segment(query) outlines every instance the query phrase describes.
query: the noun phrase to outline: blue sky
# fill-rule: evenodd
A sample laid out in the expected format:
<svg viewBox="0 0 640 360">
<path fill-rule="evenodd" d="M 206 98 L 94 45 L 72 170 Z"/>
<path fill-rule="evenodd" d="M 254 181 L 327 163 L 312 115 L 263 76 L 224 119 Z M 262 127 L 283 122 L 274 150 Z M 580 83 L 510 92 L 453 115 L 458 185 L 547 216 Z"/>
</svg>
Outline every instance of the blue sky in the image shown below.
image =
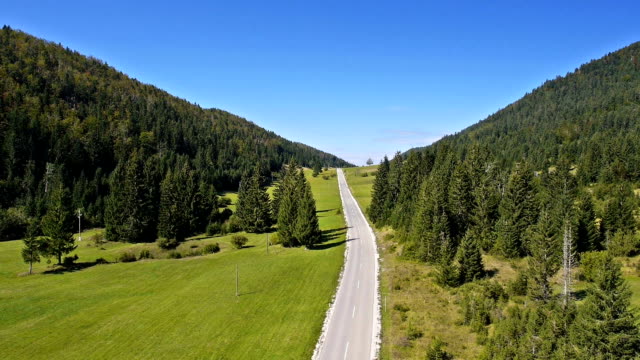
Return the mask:
<svg viewBox="0 0 640 360">
<path fill-rule="evenodd" d="M 216 107 L 242 116 L 289 139 L 302 142 L 332 153 L 357 164 L 363 164 L 369 156 L 377 161 L 384 155 L 428 144 L 444 135 L 459 131 L 516 100 L 545 81 L 572 71 L 581 64 L 640 40 L 640 1 L 469 1 L 415 1 L 260 1 L 154 2 L 130 1 L 14 1 L 1 5 L 0 22 L 103 60 L 134 78 L 149 83 L 204 107 Z"/>
</svg>

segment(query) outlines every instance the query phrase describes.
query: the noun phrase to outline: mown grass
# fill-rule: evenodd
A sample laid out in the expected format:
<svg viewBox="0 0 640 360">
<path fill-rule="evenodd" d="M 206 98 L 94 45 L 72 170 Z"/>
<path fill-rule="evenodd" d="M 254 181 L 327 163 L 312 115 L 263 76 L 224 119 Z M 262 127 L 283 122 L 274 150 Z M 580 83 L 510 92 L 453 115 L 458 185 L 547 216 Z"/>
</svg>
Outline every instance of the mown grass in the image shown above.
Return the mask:
<svg viewBox="0 0 640 360">
<path fill-rule="evenodd" d="M 91 266 L 77 271 L 44 274 L 48 264 L 36 264 L 37 275 L 21 276 L 29 268 L 20 259 L 21 241 L 0 242 L 0 357 L 4 359 L 37 359 L 54 358 L 77 359 L 167 359 L 172 358 L 226 359 L 298 359 L 310 357 L 320 332 L 326 309 L 335 290 L 344 252 L 344 218 L 334 210 L 341 205 L 335 176 L 327 180 L 309 177 L 319 212 L 320 226 L 330 239 L 315 250 L 293 249 L 271 246 L 267 255 L 265 234 L 246 234 L 250 241 L 245 248 L 236 251 L 229 243 L 230 236 L 210 238 L 202 236 L 193 238 L 179 247 L 178 251 L 185 252 L 216 241 L 222 246 L 219 253 L 173 260 L 152 260 Z M 90 263 L 101 257 L 113 262 L 124 250 L 137 253 L 144 248 L 155 248 L 154 244 L 137 244 L 107 243 L 100 249 L 83 240 L 76 251 L 80 262 Z M 235 271 L 237 265 L 240 273 L 240 296 L 235 297 Z"/>
<path fill-rule="evenodd" d="M 399 257 L 402 245 L 389 238 L 394 230 L 388 228 L 376 229 L 382 264 L 380 278 L 381 284 L 380 288 L 383 305 L 381 359 L 422 359 L 435 336 L 447 343 L 446 349 L 458 359 L 474 359 L 480 354 L 483 346 L 476 344 L 476 334 L 472 332 L 468 326 L 461 325 L 460 307 L 457 303 L 460 299 L 457 289 L 444 289 L 434 283 L 435 267 Z M 527 259 L 507 260 L 489 255 L 483 255 L 484 267 L 493 274 L 491 279 L 505 286 L 516 278 L 518 269 L 526 268 Z M 375 167 L 351 168 L 344 170 L 353 194 L 363 209 L 369 206 L 371 199 L 371 191 L 375 176 L 362 177 L 363 172 L 375 171 Z M 623 273 L 633 293 L 631 304 L 636 309 L 640 308 L 640 256 L 633 258 L 619 258 L 623 265 Z M 587 288 L 588 284 L 575 278 L 572 290 L 579 292 Z M 423 336 L 413 340 L 408 337 L 410 327 L 423 332 Z M 562 279 L 560 272 L 553 279 L 556 294 L 560 291 Z M 514 297 L 510 303 L 525 301 L 523 297 Z M 576 274 L 581 270 L 576 269 Z"/>
</svg>

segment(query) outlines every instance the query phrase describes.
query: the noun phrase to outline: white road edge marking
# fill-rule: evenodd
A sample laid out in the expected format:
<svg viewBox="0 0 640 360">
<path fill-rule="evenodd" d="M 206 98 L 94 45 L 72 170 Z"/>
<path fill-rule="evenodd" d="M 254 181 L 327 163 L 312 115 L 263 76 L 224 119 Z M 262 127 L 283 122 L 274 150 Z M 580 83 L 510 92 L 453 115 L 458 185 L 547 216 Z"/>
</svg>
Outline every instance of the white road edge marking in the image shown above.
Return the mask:
<svg viewBox="0 0 640 360">
<path fill-rule="evenodd" d="M 352 313 L 352 318 L 354 318 L 356 309 L 356 305 L 355 307 L 354 305 Z"/>
<path fill-rule="evenodd" d="M 359 279 L 357 283 L 357 288 L 359 288 L 360 283 Z"/>
<path fill-rule="evenodd" d="M 344 355 L 343 359 L 347 359 L 348 350 L 349 346 L 349 342 L 347 342 Z"/>
</svg>

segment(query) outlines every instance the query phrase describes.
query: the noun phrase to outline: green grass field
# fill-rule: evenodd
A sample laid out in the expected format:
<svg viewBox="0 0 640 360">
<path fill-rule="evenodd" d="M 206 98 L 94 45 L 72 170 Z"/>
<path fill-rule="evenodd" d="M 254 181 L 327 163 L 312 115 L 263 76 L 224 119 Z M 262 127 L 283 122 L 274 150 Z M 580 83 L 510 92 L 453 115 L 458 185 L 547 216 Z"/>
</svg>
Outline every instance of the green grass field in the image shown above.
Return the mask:
<svg viewBox="0 0 640 360">
<path fill-rule="evenodd" d="M 377 170 L 377 165 L 372 165 L 374 166 L 351 168 L 344 169 L 345 175 L 351 191 L 365 214 L 371 202 L 371 192 L 373 187 L 373 183 L 375 179 L 375 173 Z M 363 176 L 364 174 L 368 174 L 368 176 Z"/>
<path fill-rule="evenodd" d="M 46 274 L 47 264 L 37 264 L 34 268 L 39 274 L 22 276 L 29 268 L 20 259 L 21 241 L 0 242 L 0 359 L 114 359 L 133 358 L 137 359 L 182 358 L 209 359 L 299 359 L 310 357 L 320 332 L 326 310 L 337 285 L 338 275 L 343 262 L 345 233 L 343 216 L 335 213 L 341 205 L 335 176 L 328 180 L 309 177 L 317 203 L 321 228 L 332 238 L 316 250 L 292 249 L 272 245 L 267 255 L 265 234 L 248 236 L 250 240 L 246 248 L 237 251 L 229 245 L 229 236 L 212 238 L 197 237 L 181 245 L 179 250 L 184 251 L 213 242 L 220 243 L 222 250 L 216 254 L 172 260 L 145 260 L 132 263 L 118 263 L 92 266 L 78 271 Z M 101 257 L 111 261 L 124 251 L 138 252 L 143 248 L 156 248 L 153 244 L 133 244 L 107 243 L 102 251 L 84 240 L 75 252 L 80 256 L 79 262 L 91 262 Z M 235 272 L 237 264 L 240 276 L 240 297 L 235 297 Z"/>
</svg>

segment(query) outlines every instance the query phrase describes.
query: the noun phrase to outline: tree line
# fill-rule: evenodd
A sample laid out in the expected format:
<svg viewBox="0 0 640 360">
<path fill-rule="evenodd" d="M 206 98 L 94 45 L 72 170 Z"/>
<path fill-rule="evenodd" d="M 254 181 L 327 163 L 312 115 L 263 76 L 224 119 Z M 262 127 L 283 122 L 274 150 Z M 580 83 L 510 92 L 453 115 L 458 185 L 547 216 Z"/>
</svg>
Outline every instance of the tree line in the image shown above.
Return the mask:
<svg viewBox="0 0 640 360">
<path fill-rule="evenodd" d="M 192 203 L 182 205 L 197 213 L 196 219 L 167 232 L 177 231 L 177 236 L 203 226 L 205 209 L 212 208 L 212 191 L 235 190 L 244 174 L 259 163 L 269 172 L 276 172 L 293 157 L 302 165 L 344 166 L 348 164 L 343 160 L 305 145 L 289 141 L 246 120 L 219 109 L 204 109 L 154 87 L 129 78 L 98 59 L 90 58 L 56 44 L 44 41 L 5 26 L 0 32 L 0 240 L 22 238 L 31 220 L 42 218 L 48 210 L 50 189 L 58 179 L 69 193 L 72 210 L 82 208 L 86 226 L 109 227 L 110 238 L 122 241 L 152 241 L 155 223 L 149 220 L 172 210 L 149 204 L 161 202 L 161 188 L 174 182 L 171 178 L 188 175 L 193 177 L 186 190 L 181 183 L 178 190 L 189 194 Z M 148 205 L 126 203 L 132 199 Z"/>
</svg>

